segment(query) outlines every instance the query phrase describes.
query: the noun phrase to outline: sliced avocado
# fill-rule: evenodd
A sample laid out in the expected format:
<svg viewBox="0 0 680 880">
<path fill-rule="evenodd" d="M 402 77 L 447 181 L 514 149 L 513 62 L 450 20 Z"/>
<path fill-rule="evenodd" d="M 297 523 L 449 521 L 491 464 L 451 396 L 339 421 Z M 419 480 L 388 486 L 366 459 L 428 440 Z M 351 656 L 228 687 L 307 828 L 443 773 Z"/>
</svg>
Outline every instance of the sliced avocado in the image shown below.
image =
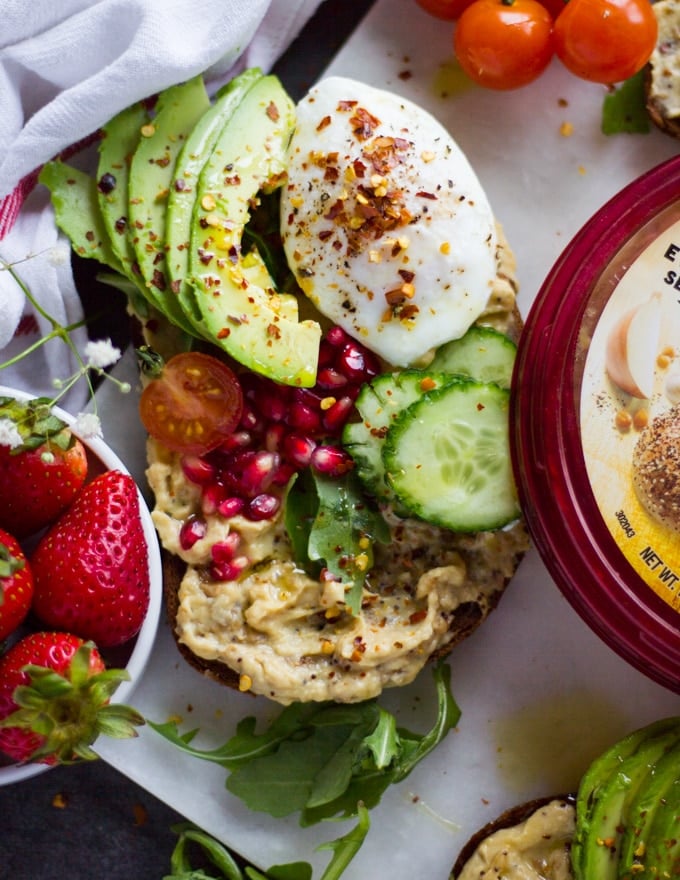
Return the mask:
<svg viewBox="0 0 680 880">
<path fill-rule="evenodd" d="M 680 719 L 678 725 L 678 742 L 666 751 L 653 767 L 646 785 L 642 787 L 630 805 L 625 821 L 622 841 L 618 876 L 619 880 L 636 876 L 653 877 L 676 876 L 671 872 L 664 875 L 664 861 L 672 847 L 673 838 L 677 839 L 680 831 Z M 676 873 L 679 866 L 676 862 Z"/>
<path fill-rule="evenodd" d="M 311 386 L 315 381 L 321 330 L 316 322 L 291 320 L 294 306 L 289 295 L 278 293 L 257 252 L 251 251 L 248 267 L 241 252 L 243 229 L 250 216 L 251 205 L 260 191 L 272 191 L 285 180 L 286 151 L 294 126 L 294 104 L 275 76 L 263 76 L 252 86 L 222 129 L 217 142 L 200 175 L 192 220 L 189 262 L 191 280 L 197 311 L 210 339 L 243 365 L 284 384 Z M 262 285 L 263 276 L 270 283 Z"/>
<path fill-rule="evenodd" d="M 666 728 L 643 735 L 636 747 L 619 760 L 618 764 L 607 764 L 608 776 L 598 782 L 596 795 L 586 816 L 579 814 L 579 802 L 583 802 L 581 789 L 577 801 L 577 835 L 580 842 L 576 852 L 572 849 L 572 863 L 576 880 L 616 880 L 619 870 L 622 839 L 629 807 L 647 781 L 657 761 L 661 759 L 665 752 L 679 741 L 680 732 L 676 724 L 671 724 Z"/>
<path fill-rule="evenodd" d="M 55 160 L 44 165 L 39 176 L 39 181 L 49 189 L 57 226 L 68 236 L 75 252 L 82 257 L 95 259 L 118 272 L 122 272 L 122 265 L 113 250 L 99 210 L 96 183 L 89 175 L 61 161 Z"/>
<path fill-rule="evenodd" d="M 200 173 L 211 153 L 222 128 L 249 89 L 263 74 L 259 68 L 250 68 L 233 79 L 217 92 L 214 103 L 199 119 L 183 145 L 176 162 L 168 195 L 165 222 L 166 267 L 171 285 L 187 317 L 199 331 L 204 330 L 200 324 L 200 315 L 194 314 L 195 300 L 189 294 L 189 288 L 186 280 L 189 270 L 189 248 L 195 193 Z"/>
<path fill-rule="evenodd" d="M 210 101 L 201 76 L 167 89 L 159 95 L 153 118 L 141 128 L 141 136 L 130 165 L 128 188 L 128 205 L 129 233 L 143 283 L 151 290 L 153 299 L 163 314 L 171 321 L 191 333 L 193 328 L 177 301 L 166 272 L 166 210 L 177 157 L 192 130 L 202 116 L 210 107 Z"/>
<path fill-rule="evenodd" d="M 82 258 L 92 258 L 114 270 L 127 285 L 124 290 L 138 314 L 142 317 L 147 315 L 148 305 L 137 284 L 124 278 L 122 265 L 114 252 L 99 209 L 96 181 L 89 175 L 61 161 L 51 161 L 44 166 L 38 180 L 49 189 L 57 225 L 70 240 L 73 250 Z"/>
<path fill-rule="evenodd" d="M 103 127 L 104 136 L 99 147 L 99 157 L 96 182 L 99 206 L 112 249 L 120 262 L 124 274 L 133 281 L 138 281 L 140 277 L 136 264 L 136 255 L 128 231 L 128 191 L 129 165 L 133 154 L 139 142 L 141 128 L 148 120 L 148 113 L 142 104 L 138 103 L 122 111 Z"/>
</svg>

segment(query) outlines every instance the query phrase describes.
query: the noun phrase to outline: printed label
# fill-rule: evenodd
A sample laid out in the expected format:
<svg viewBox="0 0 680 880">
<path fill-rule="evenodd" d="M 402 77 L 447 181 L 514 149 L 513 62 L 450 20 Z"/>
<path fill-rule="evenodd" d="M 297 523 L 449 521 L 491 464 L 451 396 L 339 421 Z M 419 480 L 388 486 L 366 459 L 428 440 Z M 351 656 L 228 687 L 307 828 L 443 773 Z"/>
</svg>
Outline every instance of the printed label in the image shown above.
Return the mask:
<svg viewBox="0 0 680 880">
<path fill-rule="evenodd" d="M 580 401 L 581 439 L 589 480 L 606 525 L 631 566 L 658 596 L 680 613 L 680 220 L 662 233 L 635 260 L 616 283 L 596 325 L 587 352 Z"/>
</svg>

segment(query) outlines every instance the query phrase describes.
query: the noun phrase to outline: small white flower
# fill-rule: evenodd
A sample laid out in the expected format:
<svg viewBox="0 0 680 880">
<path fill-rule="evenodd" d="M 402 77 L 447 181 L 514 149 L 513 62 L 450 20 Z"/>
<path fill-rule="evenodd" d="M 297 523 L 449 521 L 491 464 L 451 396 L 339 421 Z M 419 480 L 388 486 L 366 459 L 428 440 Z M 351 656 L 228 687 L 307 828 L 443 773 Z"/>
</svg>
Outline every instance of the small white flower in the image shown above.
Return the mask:
<svg viewBox="0 0 680 880">
<path fill-rule="evenodd" d="M 88 366 L 98 369 L 104 369 L 116 363 L 121 358 L 121 351 L 113 345 L 110 339 L 105 340 L 89 341 L 85 347 L 84 351 Z"/>
<path fill-rule="evenodd" d="M 23 442 L 21 435 L 15 423 L 10 418 L 0 418 L 0 445 L 7 446 L 11 449 L 21 446 Z"/>
<path fill-rule="evenodd" d="M 70 260 L 70 252 L 71 250 L 69 244 L 65 242 L 59 242 L 48 250 L 47 255 L 48 261 L 54 268 L 65 264 Z"/>
<path fill-rule="evenodd" d="M 101 439 L 103 435 L 102 432 L 101 422 L 98 416 L 93 413 L 84 413 L 80 412 L 77 416 L 75 424 L 75 430 L 84 440 L 95 439 Z"/>
</svg>

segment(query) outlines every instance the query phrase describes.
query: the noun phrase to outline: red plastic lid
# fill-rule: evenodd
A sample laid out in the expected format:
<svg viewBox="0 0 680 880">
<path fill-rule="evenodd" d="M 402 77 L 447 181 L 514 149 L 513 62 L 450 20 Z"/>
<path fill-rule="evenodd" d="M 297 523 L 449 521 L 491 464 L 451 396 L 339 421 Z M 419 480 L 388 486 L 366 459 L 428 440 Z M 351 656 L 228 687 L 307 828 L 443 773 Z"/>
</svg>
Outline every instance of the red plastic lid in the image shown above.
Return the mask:
<svg viewBox="0 0 680 880">
<path fill-rule="evenodd" d="M 640 177 L 602 207 L 572 240 L 552 269 L 530 311 L 518 350 L 511 403 L 511 451 L 519 495 L 534 544 L 558 587 L 589 626 L 616 652 L 652 679 L 680 693 L 680 611 L 658 596 L 633 568 L 605 523 L 588 475 L 581 434 L 580 403 L 588 336 L 584 329 L 592 326 L 606 304 L 607 291 L 612 290 L 633 261 L 659 234 L 680 219 L 680 157 L 675 157 Z M 674 563 L 680 568 L 680 534 Z"/>
</svg>

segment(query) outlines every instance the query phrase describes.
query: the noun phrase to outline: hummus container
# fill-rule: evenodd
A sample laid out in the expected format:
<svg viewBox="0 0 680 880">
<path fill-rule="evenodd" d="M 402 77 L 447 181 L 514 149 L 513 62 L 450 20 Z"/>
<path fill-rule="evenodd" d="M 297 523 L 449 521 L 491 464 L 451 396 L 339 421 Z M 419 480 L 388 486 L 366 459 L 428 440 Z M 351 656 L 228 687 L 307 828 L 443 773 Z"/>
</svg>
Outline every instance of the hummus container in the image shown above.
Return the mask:
<svg viewBox="0 0 680 880">
<path fill-rule="evenodd" d="M 615 651 L 647 676 L 680 693 L 680 160 L 678 156 L 645 173 L 605 204 L 576 235 L 552 269 L 529 312 L 516 363 L 511 404 L 511 449 L 518 490 L 533 542 L 558 587 L 589 626 Z"/>
</svg>

